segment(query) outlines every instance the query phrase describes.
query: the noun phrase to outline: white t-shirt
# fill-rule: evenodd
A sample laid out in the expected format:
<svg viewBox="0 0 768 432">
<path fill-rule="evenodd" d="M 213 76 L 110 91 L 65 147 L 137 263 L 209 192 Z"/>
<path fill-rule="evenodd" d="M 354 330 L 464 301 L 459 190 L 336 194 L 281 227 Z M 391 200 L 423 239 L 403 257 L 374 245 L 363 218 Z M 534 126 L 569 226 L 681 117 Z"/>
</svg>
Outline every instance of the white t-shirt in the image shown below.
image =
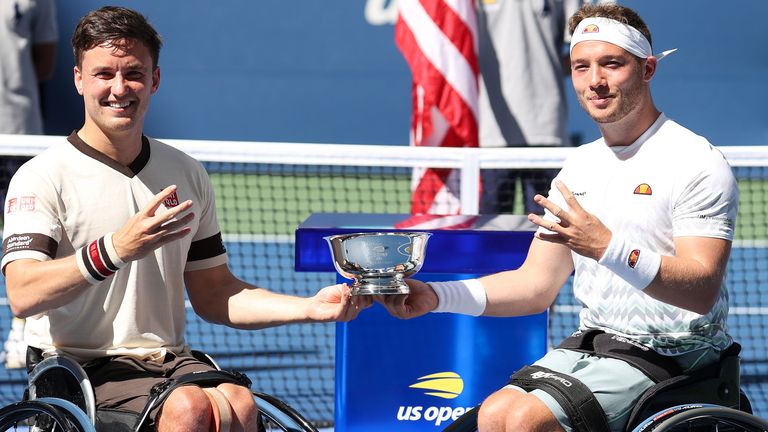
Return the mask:
<svg viewBox="0 0 768 432">
<path fill-rule="evenodd" d="M 733 173 L 723 155 L 704 138 L 694 134 L 661 114 L 655 123 L 632 145 L 625 147 L 608 147 L 602 139 L 582 146 L 567 160 L 557 178 L 563 181 L 587 212 L 594 214 L 614 233 L 630 239 L 639 246 L 651 249 L 662 255 L 675 255 L 674 237 L 697 236 L 732 240 L 738 207 L 738 189 Z M 586 329 L 596 328 L 630 337 L 650 346 L 663 354 L 674 355 L 705 347 L 725 348 L 732 342 L 727 333 L 728 294 L 724 282 L 717 302 L 709 313 L 701 315 L 655 300 L 629 284 L 595 260 L 572 253 L 575 268 L 574 293 L 583 306 L 580 315 L 580 328 Z M 549 194 L 552 201 L 565 208 L 566 204 L 558 189 L 553 186 Z M 547 219 L 556 220 L 548 211 Z"/>
<path fill-rule="evenodd" d="M 27 318 L 26 336 L 28 344 L 48 352 L 56 351 L 84 360 L 107 355 L 126 354 L 144 358 L 156 358 L 168 351 L 178 353 L 185 349 L 185 304 L 183 272 L 217 266 L 227 261 L 216 217 L 212 184 L 200 163 L 178 150 L 152 139 L 145 139 L 141 155 L 128 167 L 122 166 L 85 144 L 73 132 L 68 141 L 54 145 L 22 166 L 11 181 L 6 201 L 2 269 L 13 260 L 28 258 L 44 261 L 71 255 L 78 249 L 110 232 L 118 230 L 128 219 L 146 206 L 152 197 L 171 184 L 178 185 L 176 195 L 166 200 L 159 212 L 189 199 L 193 201 L 194 220 L 189 225 L 193 231 L 190 235 L 161 247 L 140 260 L 133 261 L 102 282 L 89 288 L 68 305 Z"/>
</svg>

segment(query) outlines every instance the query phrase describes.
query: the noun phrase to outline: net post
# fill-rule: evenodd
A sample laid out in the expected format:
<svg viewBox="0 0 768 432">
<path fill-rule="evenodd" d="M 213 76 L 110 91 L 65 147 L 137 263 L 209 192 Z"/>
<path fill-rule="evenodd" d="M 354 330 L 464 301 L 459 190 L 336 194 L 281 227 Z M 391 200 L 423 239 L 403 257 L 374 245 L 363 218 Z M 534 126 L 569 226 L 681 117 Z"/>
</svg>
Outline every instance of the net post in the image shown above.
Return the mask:
<svg viewBox="0 0 768 432">
<path fill-rule="evenodd" d="M 480 166 L 479 157 L 472 147 L 466 151 L 463 158 L 460 176 L 460 192 L 461 214 L 466 215 L 476 215 L 479 213 L 480 175 Z"/>
</svg>

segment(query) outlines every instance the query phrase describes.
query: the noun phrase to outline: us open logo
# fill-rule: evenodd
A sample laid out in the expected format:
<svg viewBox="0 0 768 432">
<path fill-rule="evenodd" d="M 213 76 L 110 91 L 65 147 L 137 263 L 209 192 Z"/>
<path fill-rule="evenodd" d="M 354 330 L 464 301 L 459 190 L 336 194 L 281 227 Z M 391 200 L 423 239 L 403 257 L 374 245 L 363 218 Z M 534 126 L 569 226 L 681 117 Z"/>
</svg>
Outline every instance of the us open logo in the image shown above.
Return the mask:
<svg viewBox="0 0 768 432">
<path fill-rule="evenodd" d="M 453 399 L 459 396 L 462 392 L 464 388 L 464 383 L 462 378 L 455 372 L 441 372 L 423 376 L 418 378 L 416 382 L 408 387 L 423 391 L 423 394 L 441 399 Z M 400 406 L 397 415 L 397 420 L 403 422 L 426 422 L 438 426 L 447 421 L 454 421 L 473 407 L 461 407 L 439 406 L 435 406 Z"/>
</svg>

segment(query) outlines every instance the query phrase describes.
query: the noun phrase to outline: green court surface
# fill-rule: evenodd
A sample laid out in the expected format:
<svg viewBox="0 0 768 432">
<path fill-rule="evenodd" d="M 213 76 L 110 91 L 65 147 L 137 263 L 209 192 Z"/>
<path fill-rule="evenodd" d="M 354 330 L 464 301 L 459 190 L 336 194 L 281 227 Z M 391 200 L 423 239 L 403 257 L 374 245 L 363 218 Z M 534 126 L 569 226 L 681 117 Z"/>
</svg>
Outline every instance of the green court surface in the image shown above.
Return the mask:
<svg viewBox="0 0 768 432">
<path fill-rule="evenodd" d="M 219 221 L 225 233 L 254 234 L 292 235 L 297 226 L 312 213 L 328 212 L 347 213 L 396 213 L 407 214 L 410 210 L 410 176 L 407 171 L 400 170 L 384 174 L 367 175 L 323 174 L 246 174 L 212 173 L 211 177 L 215 186 Z M 740 205 L 735 236 L 736 240 L 768 241 L 768 180 L 758 179 L 739 179 Z M 515 213 L 522 214 L 523 210 L 521 194 L 516 192 Z"/>
</svg>

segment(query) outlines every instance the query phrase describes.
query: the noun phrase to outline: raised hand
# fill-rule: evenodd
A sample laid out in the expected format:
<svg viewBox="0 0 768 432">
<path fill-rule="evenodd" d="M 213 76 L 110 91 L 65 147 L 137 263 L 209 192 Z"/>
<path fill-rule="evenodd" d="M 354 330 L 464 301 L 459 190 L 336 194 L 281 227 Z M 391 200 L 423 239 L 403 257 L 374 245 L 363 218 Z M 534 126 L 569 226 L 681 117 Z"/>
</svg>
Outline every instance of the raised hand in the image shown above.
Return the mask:
<svg viewBox="0 0 768 432">
<path fill-rule="evenodd" d="M 113 235 L 112 239 L 115 249 L 122 260 L 126 262 L 138 259 L 146 255 L 150 252 L 168 243 L 179 239 L 191 233 L 191 228 L 186 225 L 194 219 L 194 214 L 190 212 L 184 215 L 192 206 L 192 201 L 188 200 L 166 210 L 158 213 L 159 206 L 175 191 L 177 186 L 173 185 L 166 188 L 158 194 L 154 196 L 148 205 L 133 216 L 117 231 Z"/>
<path fill-rule="evenodd" d="M 572 250 L 580 255 L 598 260 L 602 257 L 610 242 L 612 233 L 598 218 L 584 210 L 575 197 L 562 181 L 556 179 L 555 184 L 559 191 L 565 199 L 568 210 L 562 208 L 541 195 L 535 195 L 534 201 L 549 211 L 561 221 L 558 223 L 547 220 L 538 215 L 530 214 L 528 218 L 533 223 L 550 231 L 552 233 L 537 233 L 536 237 L 542 240 L 566 245 Z"/>
</svg>

